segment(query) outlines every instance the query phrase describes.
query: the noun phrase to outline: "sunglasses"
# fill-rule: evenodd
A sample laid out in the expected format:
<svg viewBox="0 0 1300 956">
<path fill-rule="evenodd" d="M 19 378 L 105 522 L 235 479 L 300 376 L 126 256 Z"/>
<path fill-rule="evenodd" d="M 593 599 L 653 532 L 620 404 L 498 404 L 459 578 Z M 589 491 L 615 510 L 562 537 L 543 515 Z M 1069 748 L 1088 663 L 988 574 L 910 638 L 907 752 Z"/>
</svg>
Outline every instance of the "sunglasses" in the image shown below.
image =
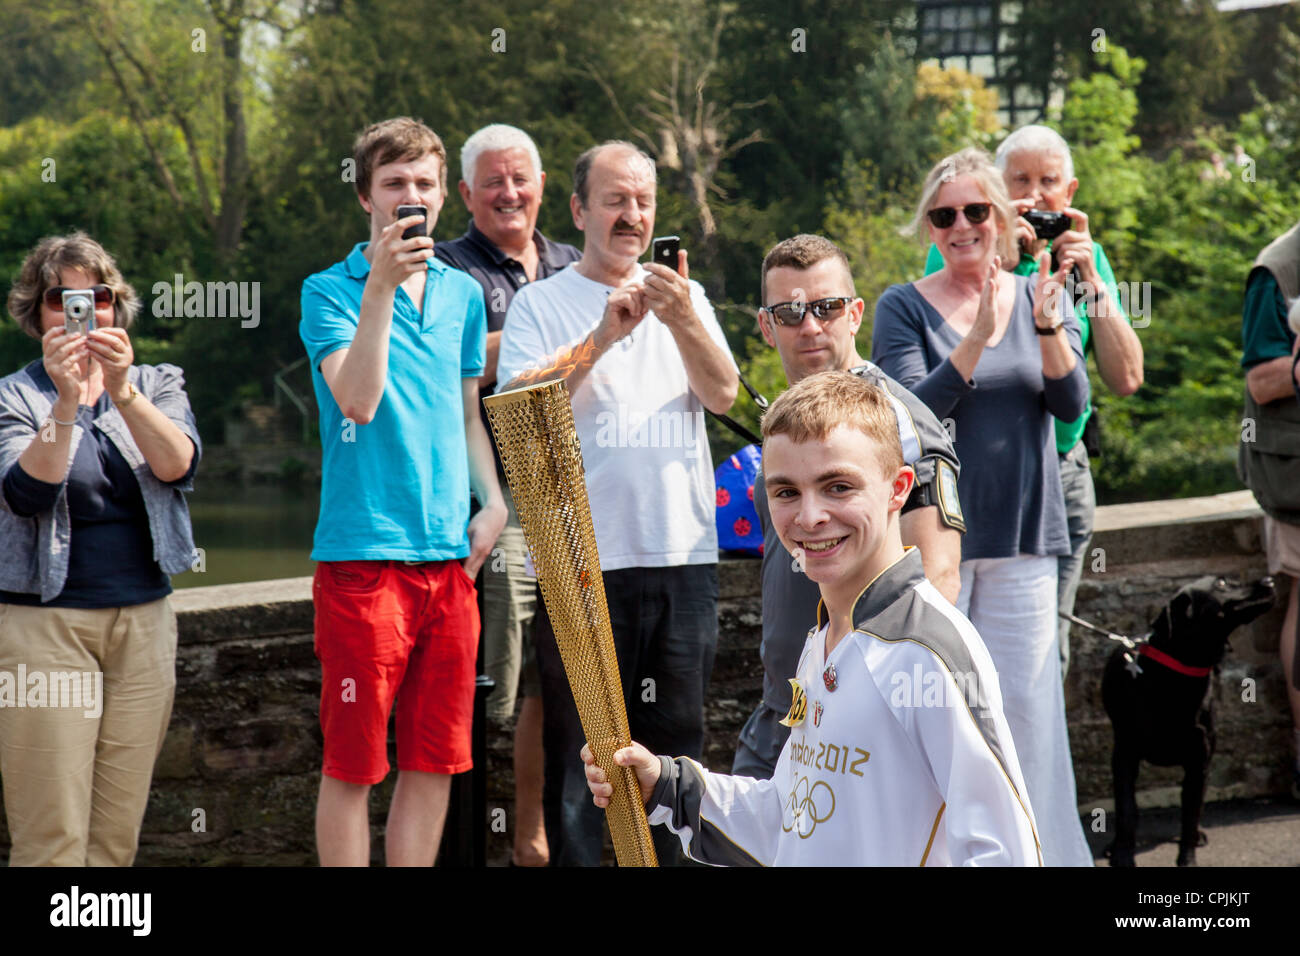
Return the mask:
<svg viewBox="0 0 1300 956">
<path fill-rule="evenodd" d="M 809 302 L 786 302 L 764 307 L 777 323 L 784 326 L 796 327 L 800 325 L 806 312 L 811 312 L 814 317 L 820 321 L 828 321 L 838 317 L 841 312 L 846 306 L 854 301 L 854 297 L 831 297 Z"/>
<path fill-rule="evenodd" d="M 945 229 L 954 225 L 958 209 L 953 207 L 937 207 L 927 211 L 927 217 L 936 228 Z M 982 223 L 989 217 L 993 204 L 985 202 L 968 204 L 960 208 L 969 223 L 975 225 Z"/>
<path fill-rule="evenodd" d="M 111 305 L 115 302 L 115 294 L 112 288 L 104 284 L 98 284 L 90 288 L 96 308 Z M 62 310 L 63 306 L 62 296 L 65 291 L 69 291 L 67 287 L 58 286 L 46 290 L 43 297 L 44 304 L 51 309 Z"/>
</svg>

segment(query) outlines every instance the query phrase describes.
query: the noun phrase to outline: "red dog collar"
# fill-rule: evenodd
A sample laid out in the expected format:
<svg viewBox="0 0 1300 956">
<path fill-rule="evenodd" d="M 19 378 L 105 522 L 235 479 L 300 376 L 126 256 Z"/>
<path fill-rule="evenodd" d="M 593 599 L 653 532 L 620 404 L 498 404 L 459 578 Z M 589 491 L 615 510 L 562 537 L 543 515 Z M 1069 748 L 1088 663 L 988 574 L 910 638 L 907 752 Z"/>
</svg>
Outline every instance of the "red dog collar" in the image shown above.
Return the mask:
<svg viewBox="0 0 1300 956">
<path fill-rule="evenodd" d="M 1148 644 L 1142 644 L 1139 649 L 1139 653 L 1152 659 L 1181 674 L 1194 677 L 1205 677 L 1211 673 L 1212 667 L 1193 667 L 1186 665 L 1164 652 Z"/>
</svg>

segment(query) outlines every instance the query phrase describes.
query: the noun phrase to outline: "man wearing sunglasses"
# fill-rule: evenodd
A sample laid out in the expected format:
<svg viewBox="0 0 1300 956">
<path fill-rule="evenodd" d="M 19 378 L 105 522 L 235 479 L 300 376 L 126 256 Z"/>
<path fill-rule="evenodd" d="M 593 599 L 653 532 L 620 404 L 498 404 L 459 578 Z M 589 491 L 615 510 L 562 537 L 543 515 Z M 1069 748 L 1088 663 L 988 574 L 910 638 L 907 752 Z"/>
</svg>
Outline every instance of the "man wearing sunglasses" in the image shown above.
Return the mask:
<svg viewBox="0 0 1300 956">
<path fill-rule="evenodd" d="M 900 528 L 904 545 L 919 547 L 926 576 L 950 602 L 956 600 L 960 585 L 959 567 L 964 520 L 957 493 L 959 464 L 947 432 L 923 402 L 858 354 L 855 338 L 863 317 L 864 301 L 856 296 L 847 256 L 832 241 L 806 233 L 780 242 L 766 255 L 762 268 L 759 326 L 766 342 L 777 350 L 790 386 L 822 370 L 849 370 L 886 390 L 894 407 L 904 459 L 917 473 L 916 487 L 901 513 Z M 801 570 L 802 561 L 784 548 L 773 525 L 762 481 L 755 482 L 754 502 L 764 530 L 762 577 L 763 627 L 761 654 L 764 666 L 763 698 L 741 731 L 732 773 L 766 779 L 770 778 L 790 730 L 779 721 L 789 712 L 792 700 L 790 687 L 808 631 L 816 619 L 820 590 Z"/>
</svg>

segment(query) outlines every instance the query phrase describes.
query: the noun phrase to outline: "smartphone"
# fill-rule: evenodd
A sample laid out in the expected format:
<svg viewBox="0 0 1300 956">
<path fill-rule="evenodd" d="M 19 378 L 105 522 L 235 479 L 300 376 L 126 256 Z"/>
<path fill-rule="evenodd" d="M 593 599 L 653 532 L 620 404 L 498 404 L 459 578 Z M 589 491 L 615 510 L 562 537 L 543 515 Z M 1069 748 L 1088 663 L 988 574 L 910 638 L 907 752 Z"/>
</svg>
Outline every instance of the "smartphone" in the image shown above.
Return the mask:
<svg viewBox="0 0 1300 956">
<path fill-rule="evenodd" d="M 396 210 L 396 219 L 400 219 L 415 215 L 420 215 L 425 219 L 425 223 L 419 223 L 409 226 L 402 234 L 402 239 L 406 239 L 426 235 L 427 219 L 428 210 L 424 207 L 419 205 L 399 205 Z"/>
<path fill-rule="evenodd" d="M 676 272 L 678 271 L 678 264 L 680 244 L 680 237 L 674 236 L 659 237 L 654 239 L 652 245 L 652 261 L 665 266 Z"/>
</svg>

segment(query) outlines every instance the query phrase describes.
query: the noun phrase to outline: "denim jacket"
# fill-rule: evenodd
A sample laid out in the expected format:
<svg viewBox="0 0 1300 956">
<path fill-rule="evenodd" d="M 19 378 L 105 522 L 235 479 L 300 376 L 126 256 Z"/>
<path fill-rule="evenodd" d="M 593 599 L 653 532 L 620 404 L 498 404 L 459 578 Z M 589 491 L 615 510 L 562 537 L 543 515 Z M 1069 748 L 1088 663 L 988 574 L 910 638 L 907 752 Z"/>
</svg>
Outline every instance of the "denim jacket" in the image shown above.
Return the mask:
<svg viewBox="0 0 1300 956">
<path fill-rule="evenodd" d="M 0 590 L 40 594 L 42 602 L 51 600 L 63 590 L 66 582 L 71 535 L 66 479 L 51 510 L 29 517 L 16 515 L 0 492 Z M 194 550 L 192 530 L 184 492 L 193 490 L 192 478 L 181 484 L 166 484 L 155 477 L 116 407 L 111 408 L 94 422 L 107 435 L 134 472 L 144 500 L 154 547 L 153 555 L 164 573 L 173 574 L 191 569 Z M 43 387 L 34 376 L 42 362 L 38 360 L 0 380 L 0 481 L 51 418 L 58 391 L 47 379 Z M 171 364 L 131 366 L 127 376 L 141 396 L 150 401 L 194 442 L 196 460 L 202 449 L 180 368 Z M 84 433 L 79 424 L 74 427 L 69 452 L 70 464 Z"/>
</svg>

